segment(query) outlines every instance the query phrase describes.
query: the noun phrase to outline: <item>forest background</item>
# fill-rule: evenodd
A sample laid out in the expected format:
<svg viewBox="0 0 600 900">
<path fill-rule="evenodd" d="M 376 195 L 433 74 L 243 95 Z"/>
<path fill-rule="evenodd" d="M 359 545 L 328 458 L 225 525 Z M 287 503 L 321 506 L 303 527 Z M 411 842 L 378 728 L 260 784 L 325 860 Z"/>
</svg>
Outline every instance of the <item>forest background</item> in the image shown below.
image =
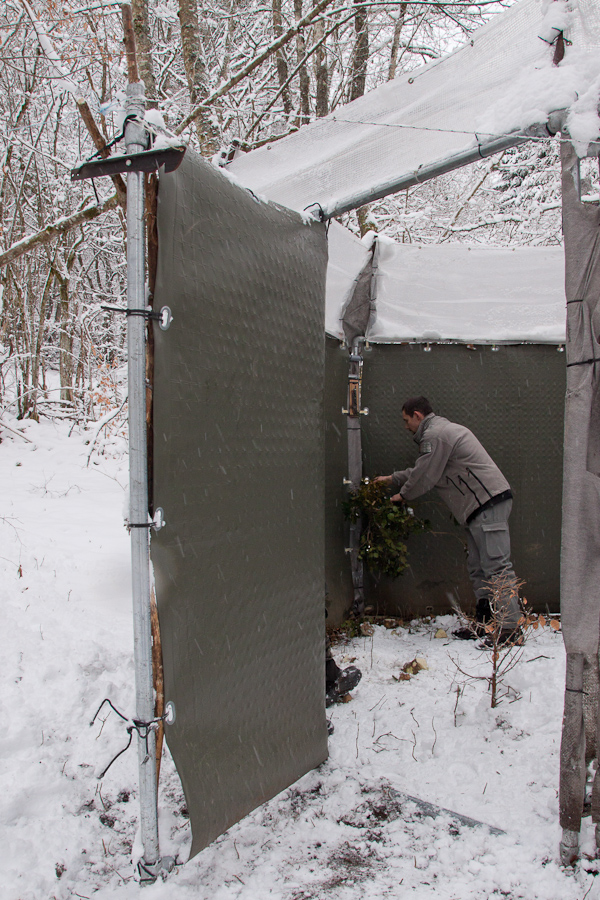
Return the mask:
<svg viewBox="0 0 600 900">
<path fill-rule="evenodd" d="M 124 305 L 126 239 L 124 182 L 107 179 L 71 183 L 69 173 L 77 161 L 95 153 L 99 140 L 109 142 L 120 134 L 127 73 L 120 2 L 110 0 L 4 0 L 0 20 L 0 421 L 49 415 L 82 423 L 125 410 L 125 317 L 101 309 L 105 304 Z M 477 28 L 511 2 L 419 2 L 361 0 L 209 0 L 131 0 L 139 68 L 150 107 L 160 112 L 167 127 L 209 158 L 237 143 L 245 151 L 276 140 L 383 83 L 456 48 Z M 557 146 L 549 141 L 521 147 L 358 210 L 341 220 L 358 234 L 374 229 L 403 242 L 437 243 L 455 241 L 504 245 L 560 244 L 560 191 Z"/>
</svg>

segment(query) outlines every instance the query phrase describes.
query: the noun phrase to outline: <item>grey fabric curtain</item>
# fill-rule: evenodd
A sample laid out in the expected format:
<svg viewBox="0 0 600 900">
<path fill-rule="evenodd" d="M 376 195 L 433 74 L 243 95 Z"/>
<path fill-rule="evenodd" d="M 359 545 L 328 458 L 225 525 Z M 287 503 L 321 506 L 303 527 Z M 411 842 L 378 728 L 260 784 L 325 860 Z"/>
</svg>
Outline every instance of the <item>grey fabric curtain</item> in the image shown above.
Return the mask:
<svg viewBox="0 0 600 900">
<path fill-rule="evenodd" d="M 565 705 L 561 751 L 560 820 L 562 828 L 574 832 L 580 831 L 585 792 L 586 764 L 597 756 L 598 700 L 598 655 L 600 635 L 600 345 L 600 210 L 597 204 L 582 204 L 579 195 L 579 163 L 571 144 L 562 143 L 563 226 L 566 263 L 567 331 L 567 383 L 565 416 L 561 590 L 562 627 L 567 657 Z M 600 778 L 596 777 L 592 800 L 593 821 L 600 822 Z"/>
<path fill-rule="evenodd" d="M 370 320 L 374 313 L 373 264 L 373 258 L 376 251 L 376 242 L 366 263 L 366 264 L 356 280 L 354 291 L 342 314 L 342 325 L 346 342 L 349 348 L 352 348 L 353 341 L 358 337 L 362 337 L 366 335 Z"/>
<path fill-rule="evenodd" d="M 158 200 L 159 257 L 154 306 L 170 305 L 174 319 L 168 331 L 155 330 L 153 505 L 164 508 L 165 525 L 151 541 L 163 650 L 166 700 L 175 703 L 176 719 L 165 732 L 184 788 L 193 833 L 192 856 L 255 807 L 269 799 L 326 758 L 325 675 L 324 465 L 323 418 L 324 347 L 323 326 L 327 250 L 325 228 L 319 223 L 307 224 L 297 213 L 260 201 L 189 151 L 179 170 L 161 178 Z"/>
</svg>

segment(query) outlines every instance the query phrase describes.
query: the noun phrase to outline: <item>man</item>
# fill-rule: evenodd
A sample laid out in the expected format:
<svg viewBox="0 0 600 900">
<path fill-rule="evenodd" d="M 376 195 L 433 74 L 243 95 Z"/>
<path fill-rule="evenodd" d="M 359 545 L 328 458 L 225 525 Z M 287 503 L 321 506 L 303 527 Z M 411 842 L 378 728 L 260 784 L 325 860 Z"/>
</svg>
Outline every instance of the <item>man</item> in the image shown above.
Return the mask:
<svg viewBox="0 0 600 900">
<path fill-rule="evenodd" d="M 434 413 L 429 401 L 423 396 L 407 400 L 402 409 L 403 421 L 419 447 L 419 456 L 414 467 L 375 478 L 397 491 L 390 499 L 400 502 L 410 501 L 435 488 L 460 524 L 466 527 L 468 550 L 467 566 L 477 600 L 476 620 L 483 623 L 490 618 L 490 582 L 501 576 L 507 587 L 501 600 L 499 613 L 504 640 L 516 631 L 521 614 L 514 585 L 516 579 L 510 558 L 510 539 L 508 521 L 512 506 L 512 494 L 508 482 L 481 444 L 470 430 Z"/>
</svg>

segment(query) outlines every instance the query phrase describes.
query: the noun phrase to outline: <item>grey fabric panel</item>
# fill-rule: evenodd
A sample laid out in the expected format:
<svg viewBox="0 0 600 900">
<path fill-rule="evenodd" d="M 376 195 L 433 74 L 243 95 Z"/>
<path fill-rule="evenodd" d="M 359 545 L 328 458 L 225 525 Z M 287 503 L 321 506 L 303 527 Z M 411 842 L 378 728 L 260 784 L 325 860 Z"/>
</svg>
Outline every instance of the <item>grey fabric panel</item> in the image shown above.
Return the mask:
<svg viewBox="0 0 600 900">
<path fill-rule="evenodd" d="M 600 208 L 580 203 L 573 175 L 577 160 L 571 145 L 562 144 L 563 168 L 563 227 L 565 247 L 567 310 L 567 363 L 585 363 L 568 366 L 564 442 L 565 446 L 561 575 L 562 626 L 567 653 L 582 652 L 589 655 L 598 653 L 600 601 L 600 362 L 589 364 L 586 360 L 600 359 L 600 309 L 597 304 L 600 294 Z"/>
<path fill-rule="evenodd" d="M 600 395 L 600 307 L 600 207 L 579 201 L 577 157 L 571 145 L 563 143 L 561 147 L 562 171 L 563 229 L 565 248 L 565 279 L 567 302 L 567 381 L 564 442 L 564 473 L 561 584 L 562 629 L 567 655 L 565 702 L 561 748 L 560 821 L 563 828 L 579 832 L 581 822 L 587 761 L 597 756 L 598 702 L 598 665 L 600 598 Z M 600 820 L 600 777 L 597 771 L 592 792 L 592 812 L 595 823 Z"/>
<path fill-rule="evenodd" d="M 439 413 L 472 429 L 511 483 L 515 497 L 510 523 L 513 561 L 517 576 L 525 581 L 524 595 L 535 608 L 557 610 L 559 602 L 559 573 L 565 354 L 550 346 L 532 345 L 500 346 L 496 352 L 485 346 L 472 351 L 463 345 L 433 345 L 429 353 L 420 345 L 376 345 L 364 354 L 363 404 L 369 408 L 369 416 L 362 419 L 364 471 L 369 477 L 413 465 L 418 451 L 401 420 L 401 404 L 409 397 L 425 393 Z M 409 545 L 410 569 L 396 580 L 370 578 L 366 591 L 366 604 L 374 603 L 379 613 L 403 615 L 426 614 L 428 606 L 441 613 L 449 608 L 448 593 L 455 595 L 466 608 L 472 605 L 473 595 L 466 567 L 465 531 L 453 523 L 449 512 L 433 492 L 412 504 L 419 515 L 431 519 L 435 534 L 412 536 Z M 341 596 L 331 600 L 337 610 L 345 605 Z M 328 459 L 328 479 L 332 467 Z M 352 601 L 348 593 L 346 609 Z"/>
<path fill-rule="evenodd" d="M 154 440 L 154 504 L 164 508 L 166 526 L 151 539 L 163 647 L 166 701 L 175 701 L 176 722 L 165 730 L 186 795 L 193 833 L 192 856 L 241 817 L 327 758 L 327 738 L 324 699 L 324 460 L 323 456 L 324 294 L 327 253 L 324 226 L 303 224 L 300 215 L 258 201 L 189 151 L 179 171 L 161 178 L 158 207 L 159 253 L 155 308 L 169 304 L 174 320 L 167 333 L 155 328 Z"/>
<path fill-rule="evenodd" d="M 586 772 L 585 757 L 585 732 L 583 708 L 583 693 L 585 656 L 581 653 L 567 653 L 565 700 L 561 746 L 560 769 L 559 810 L 561 827 L 577 832 L 580 830 L 585 791 Z"/>
<path fill-rule="evenodd" d="M 342 326 L 346 342 L 350 349 L 355 338 L 364 336 L 367 332 L 368 327 L 372 312 L 372 288 L 373 258 L 372 253 L 356 281 L 354 291 L 342 314 Z"/>
</svg>

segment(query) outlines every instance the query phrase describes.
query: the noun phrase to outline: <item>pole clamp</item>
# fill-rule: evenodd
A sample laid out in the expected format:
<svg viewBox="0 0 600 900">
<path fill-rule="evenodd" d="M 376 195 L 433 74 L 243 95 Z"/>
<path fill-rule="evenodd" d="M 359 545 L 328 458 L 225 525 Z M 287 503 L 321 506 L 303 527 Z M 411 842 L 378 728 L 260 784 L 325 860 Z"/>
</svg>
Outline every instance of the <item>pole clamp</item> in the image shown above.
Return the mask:
<svg viewBox="0 0 600 900">
<path fill-rule="evenodd" d="M 140 528 L 153 529 L 157 531 L 161 530 L 166 524 L 164 514 L 164 510 L 159 506 L 155 511 L 154 517 L 152 520 L 145 523 L 133 523 L 126 521 L 125 526 L 129 532 L 132 528 Z"/>
<path fill-rule="evenodd" d="M 105 305 L 101 305 L 101 309 L 108 311 L 117 312 L 123 314 L 127 317 L 134 316 L 138 316 L 142 317 L 146 320 L 153 320 L 158 322 L 161 330 L 165 331 L 169 329 L 173 319 L 172 313 L 170 307 L 166 306 L 162 307 L 160 311 L 156 312 L 149 307 L 142 309 L 133 309 L 122 307 Z"/>
<path fill-rule="evenodd" d="M 159 876 L 164 880 L 169 873 L 175 868 L 175 858 L 167 856 L 161 858 L 155 863 L 146 863 L 143 859 L 138 862 L 137 866 L 140 883 L 142 885 L 155 883 Z"/>
</svg>

